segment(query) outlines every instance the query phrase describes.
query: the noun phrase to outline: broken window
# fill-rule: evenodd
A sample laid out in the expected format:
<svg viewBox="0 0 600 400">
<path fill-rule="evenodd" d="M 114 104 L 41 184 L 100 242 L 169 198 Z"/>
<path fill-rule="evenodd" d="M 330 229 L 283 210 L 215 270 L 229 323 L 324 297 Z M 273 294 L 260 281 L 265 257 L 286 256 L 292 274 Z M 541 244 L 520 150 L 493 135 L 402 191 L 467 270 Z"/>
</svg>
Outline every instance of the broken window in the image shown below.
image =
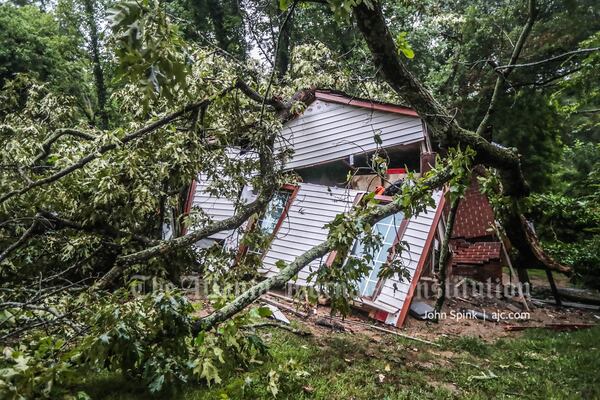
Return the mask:
<svg viewBox="0 0 600 400">
<path fill-rule="evenodd" d="M 394 246 L 402 234 L 402 228 L 406 224 L 402 224 L 404 217 L 401 212 L 378 221 L 372 229 L 372 233 L 380 235 L 382 239 L 382 245 L 375 253 L 373 259 L 368 263 L 371 268 L 369 272 L 358 284 L 358 293 L 359 297 L 373 297 L 377 289 L 379 280 L 379 273 L 382 267 L 389 259 Z M 355 258 L 364 259 L 364 246 L 361 240 L 357 239 L 354 244 L 350 256 Z"/>
</svg>

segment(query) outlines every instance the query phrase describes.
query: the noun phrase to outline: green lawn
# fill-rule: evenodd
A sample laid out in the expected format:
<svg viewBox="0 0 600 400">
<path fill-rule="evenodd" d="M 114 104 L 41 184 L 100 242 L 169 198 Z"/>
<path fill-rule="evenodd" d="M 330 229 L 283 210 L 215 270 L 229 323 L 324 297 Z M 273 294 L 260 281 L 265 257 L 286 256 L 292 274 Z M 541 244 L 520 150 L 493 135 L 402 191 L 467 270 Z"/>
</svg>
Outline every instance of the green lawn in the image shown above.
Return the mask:
<svg viewBox="0 0 600 400">
<path fill-rule="evenodd" d="M 334 334 L 319 338 L 302 338 L 286 332 L 269 330 L 265 332 L 273 356 L 271 360 L 248 371 L 234 370 L 220 385 L 209 388 L 202 386 L 189 386 L 170 397 L 181 399 L 256 399 L 273 397 L 266 389 L 266 375 L 282 363 L 294 358 L 299 368 L 309 373 L 307 378 L 281 379 L 278 398 L 291 399 L 441 399 L 460 398 L 479 399 L 502 398 L 569 399 L 600 399 L 600 327 L 571 333 L 559 333 L 551 331 L 528 331 L 521 338 L 499 340 L 493 344 L 487 344 L 475 338 L 443 339 L 440 348 L 389 336 L 377 343 L 362 335 Z M 122 380 L 105 378 L 92 383 L 85 388 L 93 398 L 122 399 L 144 399 L 150 397 L 142 388 Z"/>
</svg>

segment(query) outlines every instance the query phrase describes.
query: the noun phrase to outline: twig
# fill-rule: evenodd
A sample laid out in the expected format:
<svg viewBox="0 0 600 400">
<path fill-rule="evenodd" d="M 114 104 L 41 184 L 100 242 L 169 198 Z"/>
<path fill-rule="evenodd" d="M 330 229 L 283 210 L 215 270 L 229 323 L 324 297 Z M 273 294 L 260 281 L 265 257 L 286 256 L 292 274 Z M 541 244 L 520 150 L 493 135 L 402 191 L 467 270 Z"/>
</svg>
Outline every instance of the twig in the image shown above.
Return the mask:
<svg viewBox="0 0 600 400">
<path fill-rule="evenodd" d="M 485 115 L 481 121 L 476 131 L 476 134 L 482 136 L 488 128 L 488 123 L 495 111 L 496 105 L 505 82 L 512 71 L 519 57 L 525 43 L 531 31 L 537 14 L 535 0 L 529 0 L 529 6 L 528 4 L 529 14 L 526 23 L 519 37 L 511 55 L 510 61 L 504 70 L 497 78 L 493 93 Z M 498 70 L 496 66 L 495 70 Z"/>
<path fill-rule="evenodd" d="M 37 187 L 43 186 L 52 183 L 73 172 L 82 168 L 102 155 L 117 148 L 121 145 L 129 143 L 170 123 L 179 118 L 187 113 L 213 101 L 213 97 L 198 102 L 187 105 L 178 111 L 168 115 L 150 124 L 127 135 L 121 139 L 120 143 L 111 143 L 104 145 L 80 159 L 76 162 L 49 176 L 35 181 L 22 188 L 11 191 L 5 194 L 0 197 L 0 204 L 15 196 L 24 194 Z M 221 92 L 217 97 L 222 96 L 235 88 L 229 87 Z"/>
<path fill-rule="evenodd" d="M 302 336 L 311 336 L 312 334 L 311 332 L 294 328 L 288 325 L 276 322 L 264 322 L 243 326 L 242 329 L 252 329 L 264 327 L 275 327 L 286 330 L 292 333 Z"/>
<path fill-rule="evenodd" d="M 30 236 L 32 236 L 39 224 L 39 220 L 40 214 L 36 214 L 31 225 L 21 236 L 17 241 L 12 244 L 7 248 L 0 254 L 0 262 L 6 259 L 10 254 L 10 253 L 16 249 L 28 240 Z"/>
<path fill-rule="evenodd" d="M 500 70 L 518 68 L 528 67 L 535 66 L 545 63 L 551 62 L 559 59 L 573 55 L 580 54 L 585 54 L 597 51 L 600 51 L 600 47 L 591 48 L 579 49 L 560 54 L 549 58 L 533 62 L 520 64 L 510 64 L 495 67 L 496 70 Z"/>
</svg>

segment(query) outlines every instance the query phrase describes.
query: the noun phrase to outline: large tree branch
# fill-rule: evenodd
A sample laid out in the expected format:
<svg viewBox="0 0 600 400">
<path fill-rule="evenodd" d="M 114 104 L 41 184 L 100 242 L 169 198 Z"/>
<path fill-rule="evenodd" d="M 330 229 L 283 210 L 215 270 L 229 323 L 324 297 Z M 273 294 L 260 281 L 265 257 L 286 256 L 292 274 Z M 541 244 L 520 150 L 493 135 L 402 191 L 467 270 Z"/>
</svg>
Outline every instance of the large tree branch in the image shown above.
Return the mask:
<svg viewBox="0 0 600 400">
<path fill-rule="evenodd" d="M 97 289 L 102 289 L 107 287 L 122 273 L 126 266 L 147 260 L 160 255 L 164 255 L 184 247 L 188 247 L 201 240 L 222 231 L 238 228 L 254 214 L 264 209 L 274 193 L 278 189 L 277 172 L 273 152 L 273 148 L 276 134 L 269 134 L 265 142 L 259 146 L 259 173 L 262 179 L 263 186 L 256 200 L 244 207 L 240 212 L 229 218 L 216 222 L 177 238 L 163 241 L 156 245 L 138 252 L 118 257 L 115 265 L 93 286 Z"/>
<path fill-rule="evenodd" d="M 212 102 L 214 98 L 209 98 L 188 105 L 176 112 L 170 114 L 146 126 L 126 135 L 119 143 L 111 143 L 104 145 L 85 156 L 74 163 L 47 177 L 32 182 L 23 188 L 14 190 L 0 196 L 0 204 L 15 196 L 24 194 L 35 188 L 50 184 L 82 168 L 91 162 L 97 159 L 104 154 L 121 146 L 149 134 L 181 117 L 191 111 L 196 110 Z M 217 97 L 222 96 L 231 91 L 234 87 L 229 87 L 218 94 Z"/>
<path fill-rule="evenodd" d="M 425 121 L 433 137 L 443 146 L 471 146 L 477 153 L 474 163 L 496 168 L 502 181 L 504 194 L 512 199 L 513 208 L 506 218 L 505 224 L 515 229 L 505 229 L 512 244 L 518 249 L 523 261 L 523 267 L 538 267 L 567 272 L 571 269 L 552 261 L 532 242 L 523 225 L 517 202 L 519 198 L 528 194 L 528 186 L 524 178 L 519 157 L 514 151 L 492 144 L 480 135 L 462 128 L 450 115 L 447 110 L 438 103 L 424 86 L 408 69 L 400 59 L 393 39 L 388 29 L 379 2 L 373 1 L 371 7 L 363 2 L 353 9 L 357 25 L 363 35 L 372 54 L 374 63 L 389 85 L 414 108 Z"/>
<path fill-rule="evenodd" d="M 40 211 L 33 217 L 31 226 L 13 243 L 4 250 L 0 255 L 0 263 L 4 260 L 15 250 L 26 243 L 31 237 L 45 233 L 54 230 L 71 229 L 95 234 L 115 239 L 119 239 L 125 237 L 130 237 L 137 242 L 147 246 L 155 245 L 160 241 L 149 238 L 145 236 L 118 229 L 106 223 L 99 222 L 92 224 L 81 223 L 66 219 L 61 217 L 57 214 L 46 211 Z"/>
<path fill-rule="evenodd" d="M 41 211 L 40 215 L 46 219 L 51 225 L 50 229 L 71 229 L 100 235 L 112 238 L 113 239 L 119 239 L 125 237 L 130 237 L 134 240 L 144 245 L 155 245 L 159 241 L 145 236 L 120 229 L 103 222 L 97 222 L 93 224 L 81 223 L 64 218 L 57 214 L 46 211 Z"/>
<path fill-rule="evenodd" d="M 6 248 L 0 255 L 0 263 L 6 259 L 12 252 L 22 245 L 27 242 L 30 237 L 34 235 L 40 223 L 39 218 L 40 220 L 40 215 L 36 214 L 33 219 L 32 223 L 28 229 L 20 236 L 18 240 L 17 240 Z"/>
<path fill-rule="evenodd" d="M 39 163 L 49 155 L 52 145 L 59 139 L 63 136 L 68 135 L 80 138 L 85 140 L 92 141 L 96 139 L 96 136 L 91 134 L 80 131 L 75 129 L 67 128 L 61 128 L 63 129 L 58 129 L 55 133 L 42 143 L 42 149 L 33 161 L 32 165 Z"/>
<path fill-rule="evenodd" d="M 498 74 L 490 102 L 487 110 L 476 131 L 476 134 L 483 136 L 486 131 L 491 130 L 489 122 L 496 110 L 496 106 L 506 80 L 511 73 L 520 55 L 526 41 L 531 31 L 537 14 L 535 0 L 529 0 L 528 7 L 528 18 L 518 39 L 513 49 L 508 65 Z"/>
<path fill-rule="evenodd" d="M 374 64 L 391 87 L 414 108 L 426 122 L 433 137 L 443 146 L 470 145 L 477 153 L 475 164 L 484 164 L 502 170 L 508 184 L 504 188 L 508 195 L 523 195 L 528 193 L 529 189 L 521 170 L 519 157 L 515 152 L 490 143 L 482 137 L 460 127 L 452 115 L 435 99 L 427 88 L 409 71 L 407 67 L 400 59 L 393 39 L 388 29 L 379 4 L 373 1 L 373 8 L 369 8 L 366 4 L 362 3 L 353 9 L 358 27 L 362 33 L 372 54 Z"/>
</svg>

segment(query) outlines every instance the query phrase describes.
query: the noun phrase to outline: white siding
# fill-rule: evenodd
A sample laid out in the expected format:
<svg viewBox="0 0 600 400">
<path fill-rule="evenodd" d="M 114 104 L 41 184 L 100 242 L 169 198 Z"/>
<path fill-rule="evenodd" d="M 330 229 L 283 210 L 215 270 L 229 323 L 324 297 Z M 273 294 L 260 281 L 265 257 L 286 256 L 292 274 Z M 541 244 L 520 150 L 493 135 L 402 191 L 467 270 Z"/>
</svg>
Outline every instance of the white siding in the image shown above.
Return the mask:
<svg viewBox="0 0 600 400">
<path fill-rule="evenodd" d="M 192 202 L 192 208 L 200 209 L 214 222 L 220 221 L 229 218 L 233 216 L 235 212 L 235 207 L 234 203 L 231 199 L 221 195 L 213 195 L 206 190 L 211 184 L 212 181 L 204 174 L 200 173 L 197 177 L 196 182 L 196 187 Z M 240 154 L 240 150 L 236 148 L 228 148 L 225 155 L 231 159 L 239 159 L 240 161 L 257 157 L 252 153 Z M 218 240 L 228 239 L 231 242 L 227 245 L 235 245 L 234 230 L 228 230 L 214 234 L 208 238 Z M 244 188 L 244 192 L 240 197 L 248 203 L 253 200 Z M 221 179 L 229 179 L 228 175 L 222 174 Z M 190 230 L 194 230 L 193 226 Z"/>
<path fill-rule="evenodd" d="M 218 197 L 213 195 L 206 191 L 206 189 L 211 183 L 207 176 L 203 174 L 199 174 L 197 178 L 196 188 L 192 202 L 192 210 L 195 208 L 199 208 L 210 217 L 212 221 L 220 221 L 233 216 L 235 210 L 233 201 L 225 197 Z M 210 239 L 221 240 L 226 238 L 232 234 L 231 230 L 219 232 L 209 237 Z M 191 230 L 194 230 L 193 226 Z"/>
<path fill-rule="evenodd" d="M 284 125 L 281 141 L 276 144 L 278 148 L 293 146 L 294 152 L 293 158 L 287 162 L 286 169 L 300 168 L 345 158 L 352 154 L 358 154 L 375 150 L 376 146 L 374 139 L 375 132 L 379 134 L 383 142 L 382 147 L 388 147 L 409 144 L 424 140 L 422 123 L 420 118 L 379 111 L 348 105 L 332 103 L 316 99 L 300 116 Z"/>
<path fill-rule="evenodd" d="M 359 191 L 311 184 L 302 183 L 293 201 L 283 222 L 263 260 L 263 268 L 259 271 L 267 276 L 271 276 L 277 273 L 278 269 L 275 264 L 279 260 L 289 263 L 304 252 L 326 240 L 329 232 L 324 226 L 334 219 L 336 215 L 350 210 Z M 308 275 L 326 261 L 327 255 L 321 259 L 313 261 L 298 274 L 297 284 L 303 286 L 311 283 L 306 281 Z"/>
</svg>

